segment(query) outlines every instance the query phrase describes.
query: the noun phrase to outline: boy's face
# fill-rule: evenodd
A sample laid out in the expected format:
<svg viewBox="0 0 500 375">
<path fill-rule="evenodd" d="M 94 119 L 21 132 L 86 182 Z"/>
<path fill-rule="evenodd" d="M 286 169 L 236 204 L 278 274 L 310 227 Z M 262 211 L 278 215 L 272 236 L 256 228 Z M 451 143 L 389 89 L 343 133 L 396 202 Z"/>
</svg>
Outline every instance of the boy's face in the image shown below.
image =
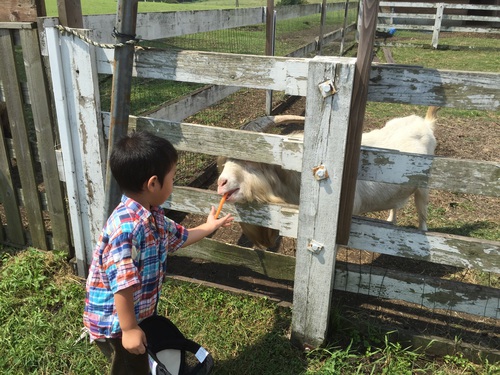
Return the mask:
<svg viewBox="0 0 500 375">
<path fill-rule="evenodd" d="M 174 182 L 174 178 L 176 171 L 176 163 L 169 172 L 165 175 L 161 189 L 157 190 L 156 198 L 157 197 L 159 202 L 155 205 L 160 205 L 164 203 L 172 193 L 173 191 Z"/>
</svg>

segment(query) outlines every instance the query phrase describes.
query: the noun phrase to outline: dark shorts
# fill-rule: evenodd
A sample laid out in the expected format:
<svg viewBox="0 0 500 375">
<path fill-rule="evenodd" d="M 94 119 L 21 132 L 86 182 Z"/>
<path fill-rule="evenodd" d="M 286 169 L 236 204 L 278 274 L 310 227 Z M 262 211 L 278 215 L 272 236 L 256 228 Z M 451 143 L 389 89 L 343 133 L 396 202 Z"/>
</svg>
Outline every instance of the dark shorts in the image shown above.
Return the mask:
<svg viewBox="0 0 500 375">
<path fill-rule="evenodd" d="M 104 341 L 94 341 L 104 355 L 107 357 L 111 364 L 111 368 L 110 375 L 147 375 L 150 373 L 148 357 L 147 353 L 140 355 L 133 354 L 124 349 L 121 342 L 121 339 L 107 339 Z"/>
</svg>

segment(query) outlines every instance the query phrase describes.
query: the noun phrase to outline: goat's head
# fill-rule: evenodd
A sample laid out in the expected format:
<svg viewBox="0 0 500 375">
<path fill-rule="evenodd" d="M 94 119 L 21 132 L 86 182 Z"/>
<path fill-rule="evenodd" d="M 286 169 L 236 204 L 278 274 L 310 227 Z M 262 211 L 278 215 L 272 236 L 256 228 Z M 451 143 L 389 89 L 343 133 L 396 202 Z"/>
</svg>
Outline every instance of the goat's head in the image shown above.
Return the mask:
<svg viewBox="0 0 500 375">
<path fill-rule="evenodd" d="M 290 195 L 291 190 L 296 190 L 300 183 L 300 178 L 297 173 L 286 171 L 278 166 L 260 163 L 230 159 L 219 157 L 218 162 L 220 173 L 218 180 L 218 193 L 221 194 L 229 193 L 226 201 L 242 203 L 247 202 L 270 203 L 291 203 L 298 204 L 298 197 L 293 196 L 298 192 L 296 191 Z"/>
<path fill-rule="evenodd" d="M 227 201 L 235 203 L 242 203 L 251 202 L 280 204 L 284 203 L 299 204 L 300 173 L 284 170 L 279 166 L 240 160 L 223 157 L 219 157 L 217 162 L 219 171 L 218 186 L 218 194 L 228 193 Z M 243 231 L 248 238 L 256 245 L 267 247 L 273 247 L 278 237 L 278 231 L 249 224 L 241 223 Z M 244 128 L 256 131 L 269 128 L 272 124 L 303 124 L 305 117 L 297 116 L 272 116 L 257 119 L 247 124 Z"/>
</svg>

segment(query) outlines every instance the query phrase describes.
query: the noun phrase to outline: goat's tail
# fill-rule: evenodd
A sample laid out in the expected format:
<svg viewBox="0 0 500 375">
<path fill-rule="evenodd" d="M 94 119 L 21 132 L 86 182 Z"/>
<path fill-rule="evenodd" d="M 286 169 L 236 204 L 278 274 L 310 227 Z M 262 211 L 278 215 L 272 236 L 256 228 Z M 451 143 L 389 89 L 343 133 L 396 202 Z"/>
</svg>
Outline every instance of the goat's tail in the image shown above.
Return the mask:
<svg viewBox="0 0 500 375">
<path fill-rule="evenodd" d="M 441 108 L 442 107 L 434 106 L 429 106 L 425 117 L 425 120 L 431 122 L 431 121 L 435 121 L 437 118 L 437 113 Z"/>
<path fill-rule="evenodd" d="M 434 125 L 437 118 L 437 113 L 441 108 L 442 107 L 434 106 L 429 106 L 425 117 L 425 122 L 431 126 L 432 130 L 434 130 Z"/>
</svg>

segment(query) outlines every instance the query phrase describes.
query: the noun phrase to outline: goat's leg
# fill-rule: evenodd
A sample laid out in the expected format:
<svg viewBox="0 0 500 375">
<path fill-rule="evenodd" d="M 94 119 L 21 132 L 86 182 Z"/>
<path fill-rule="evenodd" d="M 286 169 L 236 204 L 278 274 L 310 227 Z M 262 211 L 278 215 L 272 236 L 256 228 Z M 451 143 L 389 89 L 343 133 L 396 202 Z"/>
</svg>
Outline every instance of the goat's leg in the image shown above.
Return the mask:
<svg viewBox="0 0 500 375">
<path fill-rule="evenodd" d="M 417 212 L 419 220 L 419 229 L 424 231 L 428 231 L 427 222 L 427 211 L 429 199 L 429 193 L 428 189 L 420 188 L 415 191 L 414 195 L 414 199 Z"/>
<path fill-rule="evenodd" d="M 271 228 L 263 227 L 251 224 L 240 222 L 240 224 L 242 231 L 245 235 L 253 244 L 255 246 L 262 249 L 273 249 L 277 248 L 277 244 L 279 245 L 278 239 L 279 237 L 279 231 Z"/>
<path fill-rule="evenodd" d="M 391 209 L 389 213 L 389 218 L 388 216 L 387 221 L 393 223 L 391 224 L 396 225 L 396 219 L 397 209 L 393 208 L 395 209 Z"/>
</svg>

